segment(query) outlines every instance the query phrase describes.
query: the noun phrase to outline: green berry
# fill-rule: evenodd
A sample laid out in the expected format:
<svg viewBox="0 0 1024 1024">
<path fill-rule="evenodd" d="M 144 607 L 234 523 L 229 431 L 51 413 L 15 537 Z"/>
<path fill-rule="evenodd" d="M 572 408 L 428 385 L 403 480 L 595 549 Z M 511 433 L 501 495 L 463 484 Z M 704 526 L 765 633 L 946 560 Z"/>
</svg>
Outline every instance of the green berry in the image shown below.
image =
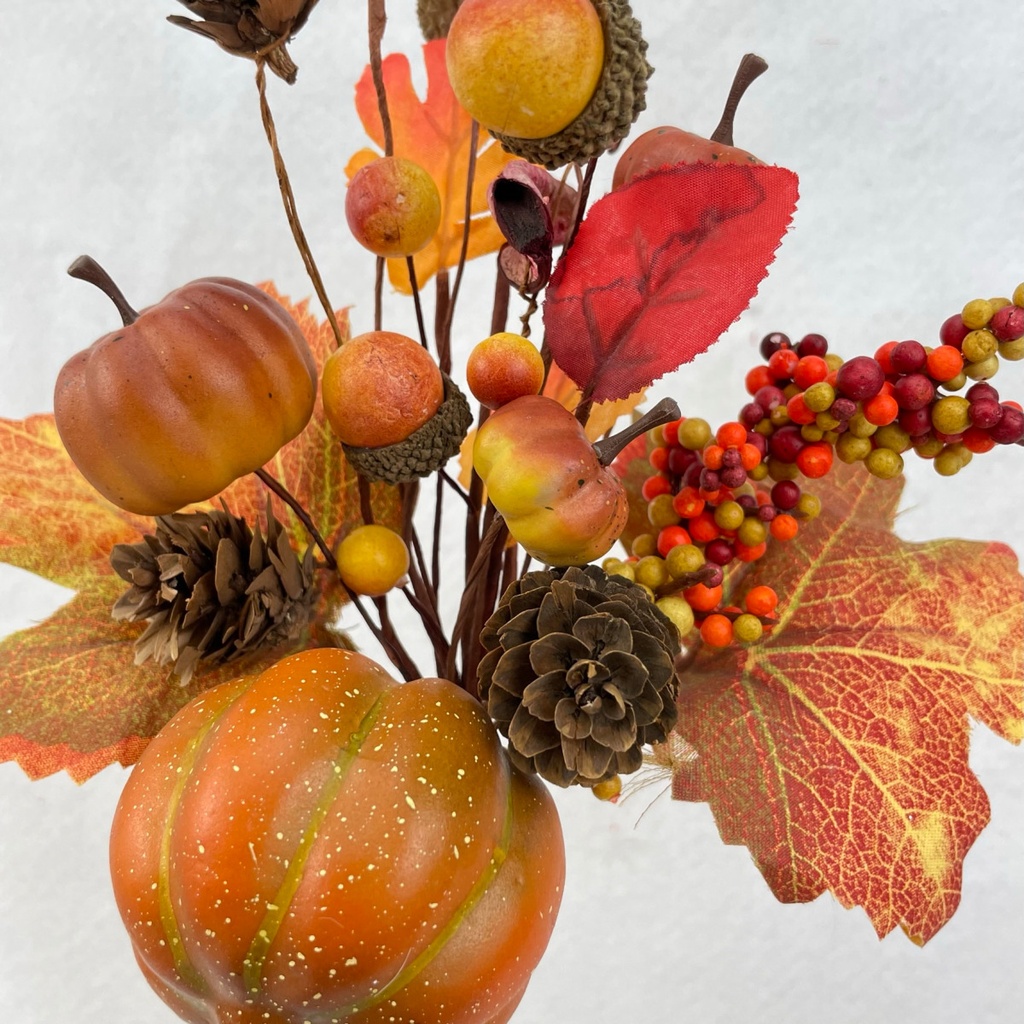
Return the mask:
<svg viewBox="0 0 1024 1024">
<path fill-rule="evenodd" d="M 665 560 L 669 575 L 674 579 L 696 572 L 701 569 L 705 561 L 703 551 L 694 544 L 681 544 L 674 547 L 670 550 Z"/>
<path fill-rule="evenodd" d="M 944 434 L 950 435 L 962 433 L 970 424 L 970 404 L 967 399 L 957 396 L 948 396 L 940 399 L 932 405 L 931 416 L 932 423 L 935 429 Z"/>
<path fill-rule="evenodd" d="M 901 474 L 903 470 L 903 460 L 900 454 L 890 448 L 875 448 L 864 460 L 867 468 L 871 474 L 881 479 L 891 479 Z"/>
<path fill-rule="evenodd" d="M 631 545 L 631 553 L 638 558 L 657 554 L 657 537 L 652 533 L 644 533 L 636 536 Z"/>
<path fill-rule="evenodd" d="M 690 632 L 694 626 L 694 616 L 692 608 L 685 599 L 673 595 L 658 599 L 654 604 L 672 621 L 681 637 Z"/>
<path fill-rule="evenodd" d="M 753 643 L 760 639 L 763 634 L 763 625 L 757 617 L 749 613 L 745 613 L 738 616 L 733 624 L 733 635 L 735 640 L 741 643 Z"/>
<path fill-rule="evenodd" d="M 748 547 L 756 547 L 767 540 L 768 529 L 765 524 L 757 518 L 751 517 L 746 517 L 738 528 L 737 535 L 740 542 Z"/>
<path fill-rule="evenodd" d="M 961 315 L 965 326 L 972 330 L 984 327 L 990 320 L 994 311 L 988 300 L 984 299 L 974 299 L 967 303 L 963 308 Z"/>
<path fill-rule="evenodd" d="M 835 445 L 835 454 L 843 463 L 850 464 L 863 460 L 874 449 L 870 439 L 859 437 L 847 431 L 839 437 Z"/>
<path fill-rule="evenodd" d="M 831 407 L 835 399 L 835 391 L 831 384 L 825 381 L 819 381 L 808 388 L 804 393 L 804 401 L 808 409 L 816 413 L 823 412 Z"/>
<path fill-rule="evenodd" d="M 659 494 L 648 503 L 648 520 L 658 531 L 666 526 L 679 524 L 680 518 L 673 505 L 674 496 L 670 493 Z"/>
<path fill-rule="evenodd" d="M 877 425 L 870 423 L 859 409 L 849 420 L 848 433 L 858 438 L 868 438 L 874 435 L 878 429 Z"/>
<path fill-rule="evenodd" d="M 707 421 L 697 417 L 684 419 L 678 426 L 677 437 L 679 444 L 688 450 L 697 451 L 705 447 L 712 438 L 712 431 Z"/>
<path fill-rule="evenodd" d="M 947 445 L 942 452 L 937 455 L 933 461 L 934 468 L 942 476 L 953 476 L 971 461 L 972 453 L 960 444 Z"/>
<path fill-rule="evenodd" d="M 651 555 L 640 558 L 634 565 L 634 582 L 647 587 L 653 591 L 668 581 L 669 573 L 664 560 L 659 555 Z"/>
<path fill-rule="evenodd" d="M 918 456 L 928 459 L 934 459 L 945 447 L 945 443 L 930 433 L 922 437 L 914 439 L 914 450 Z"/>
<path fill-rule="evenodd" d="M 902 453 L 911 447 L 911 436 L 896 423 L 892 423 L 878 428 L 872 438 L 877 449 L 888 449 L 896 453 Z"/>
<path fill-rule="evenodd" d="M 1024 337 L 1010 341 L 1001 342 L 998 347 L 998 352 L 999 356 L 1009 361 L 1018 361 L 1024 358 Z"/>
<path fill-rule="evenodd" d="M 961 349 L 965 360 L 970 363 L 977 363 L 986 359 L 997 351 L 998 341 L 994 333 L 987 329 L 976 329 L 967 334 L 963 340 Z"/>
<path fill-rule="evenodd" d="M 802 492 L 796 506 L 795 511 L 797 515 L 805 519 L 814 519 L 820 514 L 822 506 L 821 499 L 816 495 L 805 492 Z"/>
<path fill-rule="evenodd" d="M 965 374 L 972 380 L 977 381 L 988 380 L 995 376 L 999 368 L 999 362 L 997 354 L 993 354 L 980 362 L 970 363 L 965 366 Z"/>
<path fill-rule="evenodd" d="M 725 501 L 714 510 L 714 519 L 717 526 L 723 530 L 735 530 L 742 524 L 745 518 L 744 508 L 734 501 Z"/>
<path fill-rule="evenodd" d="M 634 563 L 624 562 L 620 562 L 612 568 L 604 570 L 610 575 L 618 576 L 626 579 L 630 581 L 635 581 L 635 576 Z"/>
</svg>

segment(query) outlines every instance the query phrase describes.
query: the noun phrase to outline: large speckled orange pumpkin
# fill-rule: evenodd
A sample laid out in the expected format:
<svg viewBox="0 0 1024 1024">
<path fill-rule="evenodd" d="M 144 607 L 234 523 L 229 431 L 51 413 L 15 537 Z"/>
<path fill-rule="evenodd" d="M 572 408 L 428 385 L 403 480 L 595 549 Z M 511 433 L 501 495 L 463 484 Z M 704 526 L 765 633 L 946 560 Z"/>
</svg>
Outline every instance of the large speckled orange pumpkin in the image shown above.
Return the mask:
<svg viewBox="0 0 1024 1024">
<path fill-rule="evenodd" d="M 550 936 L 561 897 L 565 857 L 557 814 L 544 785 L 513 770 L 478 702 L 450 682 L 430 678 L 400 685 L 366 656 L 340 650 L 312 650 L 284 660 L 259 676 L 224 684 L 195 699 L 154 739 L 133 771 L 118 805 L 110 844 L 115 897 L 149 984 L 186 1020 L 198 1024 L 369 1024 L 501 1024 L 509 1019 Z"/>
</svg>

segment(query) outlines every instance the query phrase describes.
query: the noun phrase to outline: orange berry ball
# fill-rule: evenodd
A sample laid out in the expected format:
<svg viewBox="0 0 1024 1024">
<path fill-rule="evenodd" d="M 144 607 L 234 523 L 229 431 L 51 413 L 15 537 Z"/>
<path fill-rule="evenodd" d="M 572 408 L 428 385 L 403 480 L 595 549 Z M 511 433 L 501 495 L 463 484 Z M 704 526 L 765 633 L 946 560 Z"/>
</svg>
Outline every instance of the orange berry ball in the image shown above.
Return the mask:
<svg viewBox="0 0 1024 1024">
<path fill-rule="evenodd" d="M 470 353 L 466 366 L 467 384 L 474 397 L 487 408 L 495 409 L 519 397 L 538 394 L 543 384 L 545 372 L 543 358 L 533 343 L 521 335 L 509 332 L 499 332 L 479 342 Z"/>
<path fill-rule="evenodd" d="M 587 106 L 596 89 L 604 66 L 604 34 L 598 13 L 589 0 L 464 0 L 451 22 L 447 38 L 446 59 L 450 83 L 461 106 L 489 130 L 524 139 L 537 139 L 553 135 L 568 126 Z"/>
<path fill-rule="evenodd" d="M 441 218 L 441 202 L 439 192 L 433 178 L 423 167 L 411 160 L 392 156 L 376 159 L 361 168 L 352 178 L 347 189 L 345 205 L 346 218 L 353 235 L 361 245 L 378 256 L 391 258 L 411 256 L 429 244 L 438 230 Z"/>
<path fill-rule="evenodd" d="M 706 616 L 700 628 L 700 634 L 703 641 L 710 647 L 721 648 L 729 646 L 733 640 L 733 624 L 727 616 L 717 613 Z"/>
<path fill-rule="evenodd" d="M 434 416 L 443 399 L 444 385 L 439 368 L 428 351 L 412 338 L 389 331 L 372 331 L 353 338 L 332 353 L 325 364 L 320 387 L 326 416 L 342 443 L 355 447 L 380 447 L 402 441 Z"/>
</svg>

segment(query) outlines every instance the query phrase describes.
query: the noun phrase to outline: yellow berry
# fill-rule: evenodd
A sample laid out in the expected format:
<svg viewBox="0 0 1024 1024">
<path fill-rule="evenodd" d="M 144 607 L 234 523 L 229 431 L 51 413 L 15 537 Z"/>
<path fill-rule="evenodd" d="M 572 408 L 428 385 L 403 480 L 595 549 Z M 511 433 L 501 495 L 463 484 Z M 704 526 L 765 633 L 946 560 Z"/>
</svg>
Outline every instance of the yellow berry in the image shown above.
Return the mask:
<svg viewBox="0 0 1024 1024">
<path fill-rule="evenodd" d="M 735 640 L 741 643 L 753 643 L 760 639 L 763 634 L 763 625 L 755 615 L 748 613 L 743 613 L 737 617 L 733 624 L 733 635 Z"/>
<path fill-rule="evenodd" d="M 603 780 L 595 784 L 591 787 L 591 791 L 596 798 L 603 801 L 610 801 L 614 800 L 621 794 L 622 788 L 622 778 L 617 774 L 608 779 Z"/>
<path fill-rule="evenodd" d="M 740 542 L 748 547 L 756 547 L 767 540 L 768 528 L 764 523 L 755 517 L 746 517 L 738 529 L 737 536 Z"/>
<path fill-rule="evenodd" d="M 654 604 L 671 620 L 682 638 L 694 628 L 694 617 L 692 608 L 686 600 L 678 596 L 672 595 L 658 599 Z"/>
<path fill-rule="evenodd" d="M 933 459 L 933 466 L 940 475 L 949 477 L 959 472 L 967 463 L 970 459 L 964 460 L 962 453 L 962 445 L 949 445 Z"/>
<path fill-rule="evenodd" d="M 779 405 L 770 412 L 768 419 L 771 425 L 776 428 L 790 424 L 790 419 L 786 405 Z"/>
<path fill-rule="evenodd" d="M 874 435 L 878 429 L 877 425 L 871 423 L 866 419 L 861 411 L 857 411 L 849 420 L 848 433 L 858 438 L 868 438 Z"/>
<path fill-rule="evenodd" d="M 962 352 L 965 360 L 970 363 L 980 362 L 996 352 L 998 343 L 996 336 L 989 329 L 976 329 L 967 334 L 963 339 Z"/>
<path fill-rule="evenodd" d="M 843 365 L 843 358 L 836 353 L 830 352 L 823 357 L 830 371 L 836 371 Z"/>
<path fill-rule="evenodd" d="M 1024 337 L 1014 340 L 1001 342 L 998 347 L 998 356 L 1009 361 L 1018 361 L 1024 358 Z"/>
<path fill-rule="evenodd" d="M 738 528 L 743 522 L 745 518 L 745 513 L 742 507 L 736 501 L 725 501 L 714 510 L 714 521 L 719 528 L 725 530 L 733 530 Z"/>
<path fill-rule="evenodd" d="M 801 475 L 798 466 L 794 463 L 786 463 L 782 462 L 776 458 L 770 457 L 767 464 L 769 476 L 775 481 L 790 480 L 795 480 Z"/>
<path fill-rule="evenodd" d="M 621 562 L 613 568 L 605 570 L 608 574 L 624 578 L 630 581 L 634 581 L 635 577 L 634 563 L 625 562 Z"/>
<path fill-rule="evenodd" d="M 995 297 L 988 300 L 994 313 L 1006 306 L 1011 304 L 1011 299 L 1001 296 L 999 297 Z"/>
<path fill-rule="evenodd" d="M 809 520 L 815 518 L 820 514 L 822 507 L 821 499 L 816 495 L 802 491 L 796 506 L 796 512 L 802 517 Z"/>
<path fill-rule="evenodd" d="M 804 393 L 804 401 L 808 409 L 816 413 L 828 410 L 832 405 L 835 399 L 835 389 L 826 381 L 820 381 L 810 386 Z"/>
<path fill-rule="evenodd" d="M 815 425 L 824 431 L 830 431 L 835 429 L 842 424 L 840 420 L 827 411 L 816 413 L 815 421 Z"/>
<path fill-rule="evenodd" d="M 1024 281 L 1023 283 L 1018 284 L 1013 293 L 1012 299 L 1013 303 L 1019 307 L 1024 307 Z"/>
<path fill-rule="evenodd" d="M 958 375 L 950 380 L 943 383 L 942 386 L 946 391 L 959 391 L 965 386 L 968 378 L 965 371 L 962 370 Z"/>
<path fill-rule="evenodd" d="M 863 460 L 873 449 L 870 439 L 859 437 L 849 431 L 839 436 L 835 446 L 835 453 L 841 462 L 848 464 Z"/>
<path fill-rule="evenodd" d="M 963 308 L 961 315 L 965 326 L 972 330 L 983 327 L 988 323 L 992 316 L 994 311 L 988 300 L 979 298 L 969 301 Z"/>
<path fill-rule="evenodd" d="M 669 492 L 655 496 L 648 504 L 648 518 L 652 526 L 659 530 L 666 526 L 678 524 L 680 517 L 673 505 L 674 496 Z"/>
<path fill-rule="evenodd" d="M 758 482 L 766 479 L 768 472 L 768 467 L 763 461 L 748 471 L 748 477 L 753 481 Z"/>
<path fill-rule="evenodd" d="M 674 579 L 698 571 L 703 565 L 705 561 L 703 551 L 694 544 L 680 544 L 672 548 L 668 553 L 665 560 L 669 575 Z"/>
<path fill-rule="evenodd" d="M 888 448 L 876 448 L 864 460 L 868 471 L 878 478 L 885 479 L 891 479 L 903 472 L 903 460 L 900 454 Z"/>
<path fill-rule="evenodd" d="M 931 418 L 934 428 L 944 434 L 950 435 L 962 433 L 970 424 L 970 404 L 967 399 L 957 396 L 946 396 L 934 403 L 931 413 Z"/>
<path fill-rule="evenodd" d="M 669 575 L 664 559 L 657 555 L 651 555 L 640 558 L 634 565 L 634 581 L 642 586 L 648 587 L 653 591 L 668 581 Z"/>
<path fill-rule="evenodd" d="M 692 451 L 697 451 L 704 448 L 712 438 L 712 431 L 707 421 L 698 417 L 692 417 L 684 420 L 680 423 L 677 432 L 677 440 L 682 447 Z"/>
<path fill-rule="evenodd" d="M 873 439 L 876 449 L 888 449 L 896 453 L 905 452 L 911 445 L 911 436 L 896 423 L 892 423 L 878 428 L 873 435 Z"/>
<path fill-rule="evenodd" d="M 977 381 L 988 380 L 995 376 L 999 368 L 999 362 L 998 355 L 993 354 L 978 362 L 969 363 L 964 367 L 966 375 L 972 380 Z"/>
<path fill-rule="evenodd" d="M 631 553 L 639 558 L 656 554 L 657 552 L 657 539 L 655 535 L 651 533 L 636 535 L 630 547 Z"/>
<path fill-rule="evenodd" d="M 914 440 L 914 451 L 920 458 L 931 459 L 937 456 L 945 447 L 945 443 L 930 433 L 923 438 Z"/>
<path fill-rule="evenodd" d="M 825 433 L 823 429 L 815 424 L 806 424 L 801 426 L 800 430 L 801 436 L 804 440 L 813 443 L 821 440 Z"/>
<path fill-rule="evenodd" d="M 409 553 L 405 542 L 397 532 L 381 525 L 371 524 L 357 527 L 346 535 L 337 547 L 336 555 L 338 572 L 347 588 L 357 594 L 372 596 L 382 596 L 392 589 L 407 573 L 409 566 Z"/>
</svg>

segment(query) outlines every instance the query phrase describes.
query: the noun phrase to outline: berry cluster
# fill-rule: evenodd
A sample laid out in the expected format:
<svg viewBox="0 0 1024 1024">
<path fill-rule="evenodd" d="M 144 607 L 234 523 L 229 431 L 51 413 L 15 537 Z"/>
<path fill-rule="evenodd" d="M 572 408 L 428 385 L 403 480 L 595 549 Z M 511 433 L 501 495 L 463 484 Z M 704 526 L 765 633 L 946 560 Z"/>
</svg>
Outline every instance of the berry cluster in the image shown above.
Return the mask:
<svg viewBox="0 0 1024 1024">
<path fill-rule="evenodd" d="M 641 488 L 652 530 L 636 536 L 627 559 L 607 558 L 603 567 L 643 585 L 684 635 L 697 625 L 704 643 L 717 647 L 756 641 L 771 624 L 778 598 L 769 587 L 757 587 L 746 596 L 744 607 L 722 605 L 725 575 L 730 566 L 758 560 L 771 540 L 788 541 L 797 535 L 801 521 L 817 517 L 822 503 L 798 481 L 825 477 L 836 458 L 845 463 L 862 462 L 874 476 L 888 480 L 902 473 L 907 450 L 930 460 L 942 476 L 954 475 L 977 453 L 1024 439 L 1024 413 L 1018 403 L 1002 400 L 988 380 L 998 371 L 1000 359 L 1024 359 L 1024 286 L 1019 285 L 1011 298 L 974 299 L 942 325 L 937 346 L 927 347 L 914 340 L 886 342 L 874 355 L 841 360 L 821 334 L 808 334 L 795 344 L 781 331 L 764 336 L 759 349 L 764 362 L 749 371 L 744 382 L 750 398 L 736 419 L 713 432 L 706 420 L 686 417 L 655 430 L 649 458 L 652 472 Z"/>
</svg>

